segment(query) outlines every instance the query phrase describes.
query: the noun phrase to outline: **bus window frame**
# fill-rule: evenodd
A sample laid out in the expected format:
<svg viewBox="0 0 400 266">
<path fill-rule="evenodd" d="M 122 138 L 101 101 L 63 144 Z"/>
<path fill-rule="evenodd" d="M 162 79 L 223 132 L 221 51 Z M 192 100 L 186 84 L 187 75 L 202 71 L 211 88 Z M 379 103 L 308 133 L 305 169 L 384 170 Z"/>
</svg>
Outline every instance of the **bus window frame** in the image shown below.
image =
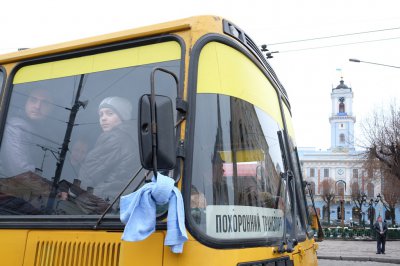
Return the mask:
<svg viewBox="0 0 400 266">
<path fill-rule="evenodd" d="M 301 241 L 305 241 L 306 237 L 310 238 L 314 237 L 311 229 L 311 225 L 308 218 L 309 216 L 307 201 L 305 190 L 305 187 L 302 192 L 302 195 L 298 194 L 297 194 L 299 199 L 298 202 L 300 205 L 301 201 L 299 201 L 301 197 L 303 198 L 304 206 L 304 215 L 306 215 L 304 222 L 305 224 L 305 234 L 299 234 L 300 238 L 297 240 Z M 303 176 L 301 171 L 301 167 L 298 154 L 298 150 L 297 147 L 293 147 L 296 152 L 296 158 L 294 158 L 295 162 L 294 163 L 298 165 L 299 173 L 299 182 L 304 188 L 304 181 Z"/>
<path fill-rule="evenodd" d="M 136 40 L 117 42 L 99 45 L 75 51 L 49 55 L 37 58 L 27 60 L 17 63 L 10 73 L 7 85 L 3 89 L 4 93 L 0 116 L 0 148 L 5 126 L 5 121 L 7 116 L 13 88 L 13 81 L 15 76 L 19 69 L 26 66 L 80 57 L 94 54 L 110 52 L 119 50 L 170 41 L 175 41 L 181 46 L 180 71 L 180 81 L 185 80 L 185 58 L 187 46 L 183 38 L 175 34 L 169 34 L 167 35 L 141 38 Z M 101 215 L 88 215 L 83 217 L 82 215 L 0 215 L 0 229 L 58 229 L 92 229 Z M 119 214 L 111 216 L 106 216 L 97 227 L 100 230 L 123 230 L 125 225 L 120 220 Z M 181 177 L 181 160 L 177 160 L 174 170 L 174 177 L 176 181 Z M 159 216 L 156 225 L 156 230 L 162 230 L 166 228 L 166 222 L 162 221 L 166 216 L 166 214 Z M 184 81 L 179 83 L 177 96 L 183 97 L 184 93 Z M 176 141 L 180 140 L 181 124 L 176 127 Z"/>
<path fill-rule="evenodd" d="M 243 247 L 257 247 L 269 245 L 272 246 L 273 242 L 260 238 L 256 239 L 225 240 L 211 238 L 203 232 L 197 229 L 197 227 L 191 215 L 190 208 L 190 199 L 192 178 L 191 174 L 193 166 L 193 157 L 194 141 L 192 136 L 194 136 L 197 87 L 199 59 L 202 50 L 205 45 L 211 42 L 218 42 L 231 47 L 244 55 L 258 67 L 270 82 L 276 93 L 279 103 L 281 104 L 282 98 L 286 98 L 286 96 L 279 88 L 275 79 L 260 62 L 250 50 L 240 45 L 231 38 L 226 36 L 210 33 L 199 39 L 192 48 L 192 57 L 189 64 L 188 79 L 188 101 L 191 111 L 188 116 L 186 130 L 192 138 L 188 139 L 186 144 L 187 150 L 187 161 L 184 166 L 183 175 L 185 178 L 182 185 L 182 189 L 184 197 L 185 209 L 185 215 L 187 222 L 187 229 L 193 237 L 201 243 L 212 248 L 225 249 Z M 279 110 L 282 119 L 284 119 L 283 110 Z M 285 154 L 282 155 L 287 157 L 287 150 L 285 150 Z M 285 131 L 287 126 L 283 123 Z"/>
<path fill-rule="evenodd" d="M 10 89 L 8 89 L 11 85 L 10 86 L 10 81 L 6 75 L 6 71 L 4 67 L 0 65 L 0 71 L 4 71 L 3 72 L 4 75 L 2 84 L 0 84 L 1 88 L 0 89 L 1 102 L 0 109 L 0 146 L 1 148 L 1 143 L 5 126 L 10 96 L 11 94 Z M 13 71 L 11 71 L 11 73 L 10 77 L 14 77 L 12 75 Z"/>
<path fill-rule="evenodd" d="M 303 180 L 301 172 L 301 168 L 297 152 L 297 147 L 293 144 L 294 136 L 292 136 L 287 132 L 289 131 L 285 129 L 287 136 L 286 150 L 288 162 L 287 168 L 292 170 L 293 174 L 294 182 L 289 182 L 289 192 L 291 196 L 295 195 L 295 202 L 298 210 L 293 209 L 294 213 L 294 217 L 300 217 L 301 225 L 305 226 L 304 233 L 299 232 L 297 227 L 293 226 L 293 231 L 291 234 L 293 238 L 299 241 L 305 241 L 307 236 L 310 238 L 312 237 L 308 234 L 308 223 L 307 219 L 308 215 L 307 207 L 303 185 Z M 283 115 L 283 122 L 285 127 L 288 128 L 288 119 L 292 120 L 291 112 L 289 103 L 286 99 L 282 97 L 281 100 L 282 105 L 281 107 Z M 303 211 L 300 203 L 304 202 L 305 213 L 302 213 L 298 213 Z M 300 194 L 297 186 L 300 185 L 302 193 Z M 288 113 L 289 119 L 286 117 L 285 106 Z M 292 148 L 295 152 L 295 158 L 293 158 Z M 289 141 L 291 137 L 293 141 Z M 296 219 L 292 222 L 296 223 Z M 306 217 L 303 217 L 304 214 L 306 214 Z M 299 171 L 294 171 L 297 169 Z"/>
<path fill-rule="evenodd" d="M 4 111 L 3 111 L 5 107 L 4 106 L 6 105 L 6 101 L 4 99 L 7 90 L 5 89 L 6 87 L 7 75 L 6 70 L 1 64 L 0 67 L 0 71 L 2 74 L 2 80 L 0 83 L 0 128 L 1 130 L 4 126 L 5 121 L 3 121 Z M 3 133 L 2 129 L 1 131 L 0 129 L 0 146 L 1 144 L 1 140 Z"/>
<path fill-rule="evenodd" d="M 6 78 L 6 72 L 4 67 L 0 65 L 0 72 L 1 72 L 3 76 L 2 77 L 2 82 L 0 82 L 0 95 L 1 95 L 5 86 Z"/>
</svg>

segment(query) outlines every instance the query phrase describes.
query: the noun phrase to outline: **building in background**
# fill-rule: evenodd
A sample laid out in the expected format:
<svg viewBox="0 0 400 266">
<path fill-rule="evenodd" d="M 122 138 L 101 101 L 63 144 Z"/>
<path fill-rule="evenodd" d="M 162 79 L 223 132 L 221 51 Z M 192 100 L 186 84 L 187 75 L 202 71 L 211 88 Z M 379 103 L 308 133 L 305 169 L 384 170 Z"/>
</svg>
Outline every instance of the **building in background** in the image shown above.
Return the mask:
<svg viewBox="0 0 400 266">
<path fill-rule="evenodd" d="M 327 224 L 329 216 L 330 220 L 330 224 L 363 224 L 368 225 L 376 219 L 377 215 L 385 216 L 385 209 L 382 202 L 372 204 L 371 199 L 375 200 L 381 193 L 381 182 L 379 173 L 364 170 L 361 152 L 355 149 L 354 142 L 354 125 L 356 122 L 356 118 L 353 112 L 353 90 L 345 84 L 343 80 L 340 80 L 340 84 L 332 89 L 331 96 L 332 112 L 329 118 L 331 129 L 331 147 L 327 150 L 322 150 L 315 148 L 299 148 L 299 157 L 302 168 L 304 180 L 309 183 L 314 195 L 317 211 L 322 219 L 323 224 Z M 329 204 L 330 214 L 329 213 L 327 199 L 331 199 Z M 396 209 L 396 217 L 400 217 L 397 213 L 399 208 Z"/>
</svg>

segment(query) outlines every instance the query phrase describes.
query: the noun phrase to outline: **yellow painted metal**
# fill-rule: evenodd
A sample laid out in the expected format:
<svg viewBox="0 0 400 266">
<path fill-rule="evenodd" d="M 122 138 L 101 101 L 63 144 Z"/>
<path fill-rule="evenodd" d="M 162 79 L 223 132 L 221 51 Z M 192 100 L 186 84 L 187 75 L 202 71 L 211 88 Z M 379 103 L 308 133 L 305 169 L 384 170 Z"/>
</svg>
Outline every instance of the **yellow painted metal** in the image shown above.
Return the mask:
<svg viewBox="0 0 400 266">
<path fill-rule="evenodd" d="M 285 118 L 288 131 L 288 133 L 292 138 L 293 142 L 295 139 L 295 132 L 294 128 L 291 114 L 288 108 L 284 103 L 283 106 L 283 107 Z"/>
<path fill-rule="evenodd" d="M 294 264 L 294 265 L 309 266 L 318 265 L 317 258 L 316 250 L 314 245 L 315 241 L 311 239 L 300 243 L 296 246 L 295 251 L 294 251 L 292 256 Z"/>
<path fill-rule="evenodd" d="M 96 72 L 134 66 L 180 59 L 181 53 L 181 49 L 179 43 L 172 41 L 160 43 L 109 52 L 93 55 L 85 56 L 74 58 L 39 64 L 22 67 L 16 74 L 13 83 L 16 84 L 69 76 Z"/>
<path fill-rule="evenodd" d="M 288 257 L 296 263 L 293 265 L 310 266 L 317 265 L 317 260 L 316 253 L 314 249 L 313 240 L 306 240 L 296 247 L 294 253 L 285 253 L 281 254 L 277 253 L 275 247 L 260 247 L 237 249 L 215 249 L 207 247 L 192 239 L 185 243 L 183 254 L 173 254 L 170 252 L 168 247 L 164 247 L 164 266 L 186 265 L 195 266 L 200 266 L 205 265 L 209 266 L 230 265 L 236 265 L 241 262 L 253 262 L 279 258 L 282 257 Z"/>
<path fill-rule="evenodd" d="M 0 55 L 0 63 L 1 65 L 25 60 L 34 58 L 78 50 L 117 42 L 126 41 L 143 37 L 153 36 L 159 34 L 173 33 L 190 29 L 191 25 L 197 18 L 189 18 L 181 20 L 170 22 L 134 29 L 87 38 L 53 45 L 46 46 L 24 50 L 8 54 Z"/>
<path fill-rule="evenodd" d="M 205 45 L 200 55 L 198 71 L 198 76 L 197 93 L 217 93 L 236 97 L 247 101 L 263 110 L 267 113 L 283 128 L 278 99 L 277 93 L 272 85 L 259 68 L 249 59 L 243 54 L 229 46 L 221 43 L 212 42 Z"/>
<path fill-rule="evenodd" d="M 272 247 L 264 247 L 240 249 L 214 249 L 205 246 L 194 240 L 185 243 L 184 252 L 179 255 L 171 254 L 168 249 L 165 249 L 164 254 L 164 266 L 186 265 L 195 266 L 199 266 L 236 265 L 240 262 L 247 262 L 277 258 L 281 257 L 283 255 L 275 254 L 274 255 Z"/>
<path fill-rule="evenodd" d="M 188 45 L 193 41 L 193 43 L 199 38 L 205 34 L 210 32 L 217 33 L 222 33 L 222 29 L 221 24 L 222 18 L 217 16 L 196 16 L 178 20 L 137 28 L 125 30 L 121 31 L 67 42 L 29 49 L 2 55 L 0 55 L 0 65 L 3 65 L 14 62 L 18 62 L 29 59 L 67 52 L 76 51 L 82 49 L 91 48 L 96 46 L 142 38 L 146 37 L 157 36 L 168 34 L 176 34 L 181 35 L 190 30 L 190 35 L 186 39 Z"/>
<path fill-rule="evenodd" d="M 146 240 L 139 242 L 130 242 L 122 241 L 121 247 L 120 266 L 137 265 L 151 265 L 158 266 L 163 264 L 164 243 L 165 233 L 164 231 L 157 231 L 150 236 Z M 168 250 L 169 254 L 172 252 Z"/>
<path fill-rule="evenodd" d="M 14 229 L 10 230 L 0 230 L 0 240 L 1 238 L 0 245 L 0 265 L 22 265 L 24 258 L 25 245 L 27 237 L 28 231 L 19 229 L 20 230 Z"/>
</svg>

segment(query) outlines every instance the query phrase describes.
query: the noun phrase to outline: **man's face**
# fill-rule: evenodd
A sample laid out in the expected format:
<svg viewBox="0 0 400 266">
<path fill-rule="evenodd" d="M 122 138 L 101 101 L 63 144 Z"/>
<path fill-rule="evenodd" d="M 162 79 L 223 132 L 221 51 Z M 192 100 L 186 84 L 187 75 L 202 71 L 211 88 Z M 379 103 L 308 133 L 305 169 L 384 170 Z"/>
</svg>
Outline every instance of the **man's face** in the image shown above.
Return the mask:
<svg viewBox="0 0 400 266">
<path fill-rule="evenodd" d="M 379 216 L 377 220 L 379 221 L 377 222 L 382 222 L 382 218 L 380 217 Z"/>
<path fill-rule="evenodd" d="M 30 119 L 35 120 L 41 120 L 45 118 L 50 112 L 52 108 L 51 102 L 50 99 L 48 92 L 47 92 L 43 90 L 36 90 L 38 91 L 33 91 L 29 97 L 28 98 L 25 106 L 25 110 L 26 114 Z"/>
</svg>

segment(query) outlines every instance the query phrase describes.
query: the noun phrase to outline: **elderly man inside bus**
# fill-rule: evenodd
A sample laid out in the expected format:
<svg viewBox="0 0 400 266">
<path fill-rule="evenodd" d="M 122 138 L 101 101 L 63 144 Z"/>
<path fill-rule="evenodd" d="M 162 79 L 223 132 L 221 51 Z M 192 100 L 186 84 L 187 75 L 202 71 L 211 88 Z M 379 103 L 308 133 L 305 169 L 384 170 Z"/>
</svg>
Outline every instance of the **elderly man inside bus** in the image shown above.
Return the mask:
<svg viewBox="0 0 400 266">
<path fill-rule="evenodd" d="M 34 136 L 38 134 L 39 129 L 44 127 L 45 119 L 52 110 L 52 98 L 48 90 L 39 88 L 34 90 L 30 93 L 22 110 L 18 110 L 16 115 L 9 117 L 6 122 L 6 126 L 1 145 L 0 158 L 0 173 L 1 177 L 10 177 L 29 171 L 34 172 L 35 170 L 34 157 L 32 153 L 33 143 L 35 143 Z"/>
</svg>

